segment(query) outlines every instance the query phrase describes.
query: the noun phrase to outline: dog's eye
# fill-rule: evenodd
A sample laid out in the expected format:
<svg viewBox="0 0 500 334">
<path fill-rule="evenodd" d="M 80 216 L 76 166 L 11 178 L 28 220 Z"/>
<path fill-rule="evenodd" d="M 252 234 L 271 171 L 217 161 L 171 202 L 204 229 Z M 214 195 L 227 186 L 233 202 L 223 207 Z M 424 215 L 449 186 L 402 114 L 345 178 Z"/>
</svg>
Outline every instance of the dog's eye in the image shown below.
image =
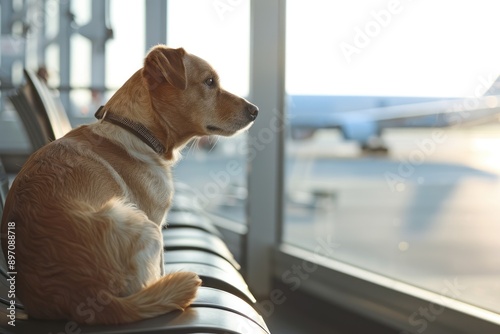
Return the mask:
<svg viewBox="0 0 500 334">
<path fill-rule="evenodd" d="M 214 85 L 215 83 L 215 82 L 214 78 L 210 77 L 212 78 L 207 78 L 209 79 L 205 80 L 205 84 L 210 87 Z"/>
</svg>

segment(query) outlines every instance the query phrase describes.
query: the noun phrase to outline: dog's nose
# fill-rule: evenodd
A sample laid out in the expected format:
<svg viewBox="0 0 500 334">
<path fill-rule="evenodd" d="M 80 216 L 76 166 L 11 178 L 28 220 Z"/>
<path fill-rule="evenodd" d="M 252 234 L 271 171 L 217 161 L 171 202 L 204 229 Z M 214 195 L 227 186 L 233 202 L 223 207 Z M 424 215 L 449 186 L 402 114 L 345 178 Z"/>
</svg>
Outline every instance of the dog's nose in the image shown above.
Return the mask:
<svg viewBox="0 0 500 334">
<path fill-rule="evenodd" d="M 250 103 L 247 103 L 246 110 L 248 113 L 248 115 L 251 121 L 255 120 L 258 114 L 259 110 L 260 109 L 256 106 Z"/>
</svg>

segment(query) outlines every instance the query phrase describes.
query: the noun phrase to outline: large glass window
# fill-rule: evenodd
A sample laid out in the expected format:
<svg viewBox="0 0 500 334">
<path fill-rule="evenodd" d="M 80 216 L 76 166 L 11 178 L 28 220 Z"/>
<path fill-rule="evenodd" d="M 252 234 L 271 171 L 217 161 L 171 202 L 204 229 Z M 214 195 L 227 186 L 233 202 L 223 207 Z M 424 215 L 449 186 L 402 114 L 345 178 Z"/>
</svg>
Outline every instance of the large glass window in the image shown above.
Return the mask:
<svg viewBox="0 0 500 334">
<path fill-rule="evenodd" d="M 222 86 L 229 91 L 240 96 L 247 97 L 249 88 L 249 25 L 250 7 L 248 1 L 226 2 L 198 0 L 172 0 L 168 1 L 167 38 L 170 47 L 181 47 L 209 62 L 219 74 Z M 234 222 L 241 223 L 245 222 L 246 188 L 246 134 L 230 138 L 222 137 L 203 137 L 184 150 L 183 159 L 175 166 L 174 177 L 179 181 L 189 184 L 196 192 L 199 203 L 212 213 L 222 216 Z"/>
<path fill-rule="evenodd" d="M 286 79 L 288 126 L 286 153 L 285 225 L 283 239 L 287 243 L 313 251 L 324 241 L 334 246 L 329 255 L 337 260 L 438 293 L 454 287 L 451 297 L 500 314 L 500 211 L 500 145 L 499 106 L 500 45 L 494 42 L 498 36 L 498 1 L 336 1 L 287 1 Z"/>
<path fill-rule="evenodd" d="M 171 47 L 182 47 L 208 61 L 219 73 L 223 87 L 239 96 L 247 96 L 249 88 L 249 21 L 250 9 L 249 2 L 235 2 L 225 3 L 200 0 L 170 0 L 167 7 L 167 44 Z M 97 86 L 89 89 L 91 81 L 89 68 L 90 64 L 91 46 L 89 40 L 79 35 L 73 35 L 72 42 L 75 50 L 80 50 L 72 54 L 72 114 L 79 117 L 84 117 L 86 121 L 93 119 L 93 113 L 101 105 L 142 65 L 145 53 L 145 1 L 127 1 L 111 1 L 108 20 L 113 30 L 113 35 L 106 45 L 106 91 L 104 95 Z M 242 135 L 232 138 L 218 138 L 204 137 L 187 147 L 183 153 L 184 158 L 175 166 L 174 177 L 179 182 L 187 183 L 196 192 L 199 203 L 211 212 L 221 215 L 239 223 L 245 222 L 246 187 L 246 135 Z M 81 26 L 89 23 L 91 6 L 89 0 L 73 3 L 76 23 Z M 81 66 L 82 59 L 86 60 L 86 66 Z"/>
</svg>

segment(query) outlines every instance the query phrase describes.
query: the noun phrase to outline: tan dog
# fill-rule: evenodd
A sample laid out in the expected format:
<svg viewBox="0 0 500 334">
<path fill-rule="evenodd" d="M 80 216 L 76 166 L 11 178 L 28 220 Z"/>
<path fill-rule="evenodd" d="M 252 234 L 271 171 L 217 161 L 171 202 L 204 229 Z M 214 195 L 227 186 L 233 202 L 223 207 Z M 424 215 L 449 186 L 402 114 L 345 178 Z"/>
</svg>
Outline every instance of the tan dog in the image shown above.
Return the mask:
<svg viewBox="0 0 500 334">
<path fill-rule="evenodd" d="M 177 272 L 162 276 L 163 239 L 161 230 L 173 193 L 169 169 L 176 159 L 177 152 L 193 137 L 205 135 L 231 135 L 250 126 L 257 116 L 258 108 L 245 100 L 221 89 L 216 72 L 203 60 L 180 49 L 157 46 L 150 51 L 141 70 L 137 71 L 96 115 L 102 121 L 75 129 L 62 138 L 47 145 L 32 155 L 16 178 L 9 193 L 2 219 L 2 249 L 7 256 L 7 226 L 15 226 L 15 251 L 16 291 L 30 317 L 49 319 L 70 319 L 79 323 L 100 324 L 115 324 L 131 322 L 187 307 L 193 300 L 201 281 L 195 273 Z"/>
</svg>

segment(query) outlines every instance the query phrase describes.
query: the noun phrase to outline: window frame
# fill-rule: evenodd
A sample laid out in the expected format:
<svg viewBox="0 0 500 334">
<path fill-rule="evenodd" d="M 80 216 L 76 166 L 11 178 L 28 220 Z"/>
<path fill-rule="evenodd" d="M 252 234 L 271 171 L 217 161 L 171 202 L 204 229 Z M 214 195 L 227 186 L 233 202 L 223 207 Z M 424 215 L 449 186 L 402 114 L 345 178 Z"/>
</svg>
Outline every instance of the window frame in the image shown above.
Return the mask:
<svg viewBox="0 0 500 334">
<path fill-rule="evenodd" d="M 284 162 L 284 131 L 278 131 L 262 149 L 255 149 L 250 139 L 249 149 L 253 149 L 253 156 L 248 162 L 248 232 L 245 238 L 245 262 L 246 279 L 252 290 L 261 302 L 270 302 L 279 307 L 278 301 L 284 301 L 279 296 L 285 296 L 296 288 L 367 317 L 403 331 L 433 333 L 496 333 L 500 331 L 500 315 L 490 311 L 380 275 L 286 244 L 282 243 L 283 220 Z M 278 129 L 285 128 L 285 54 L 286 0 L 251 0 L 251 37 L 250 100 L 258 105 L 261 111 L 258 120 L 249 131 L 249 136 L 255 140 L 270 128 L 270 124 L 278 120 Z M 272 279 L 288 284 L 285 275 L 292 267 L 304 265 L 311 271 L 304 273 L 303 279 L 298 278 L 289 291 L 273 291 Z M 430 307 L 436 312 L 427 318 L 418 314 Z"/>
</svg>

